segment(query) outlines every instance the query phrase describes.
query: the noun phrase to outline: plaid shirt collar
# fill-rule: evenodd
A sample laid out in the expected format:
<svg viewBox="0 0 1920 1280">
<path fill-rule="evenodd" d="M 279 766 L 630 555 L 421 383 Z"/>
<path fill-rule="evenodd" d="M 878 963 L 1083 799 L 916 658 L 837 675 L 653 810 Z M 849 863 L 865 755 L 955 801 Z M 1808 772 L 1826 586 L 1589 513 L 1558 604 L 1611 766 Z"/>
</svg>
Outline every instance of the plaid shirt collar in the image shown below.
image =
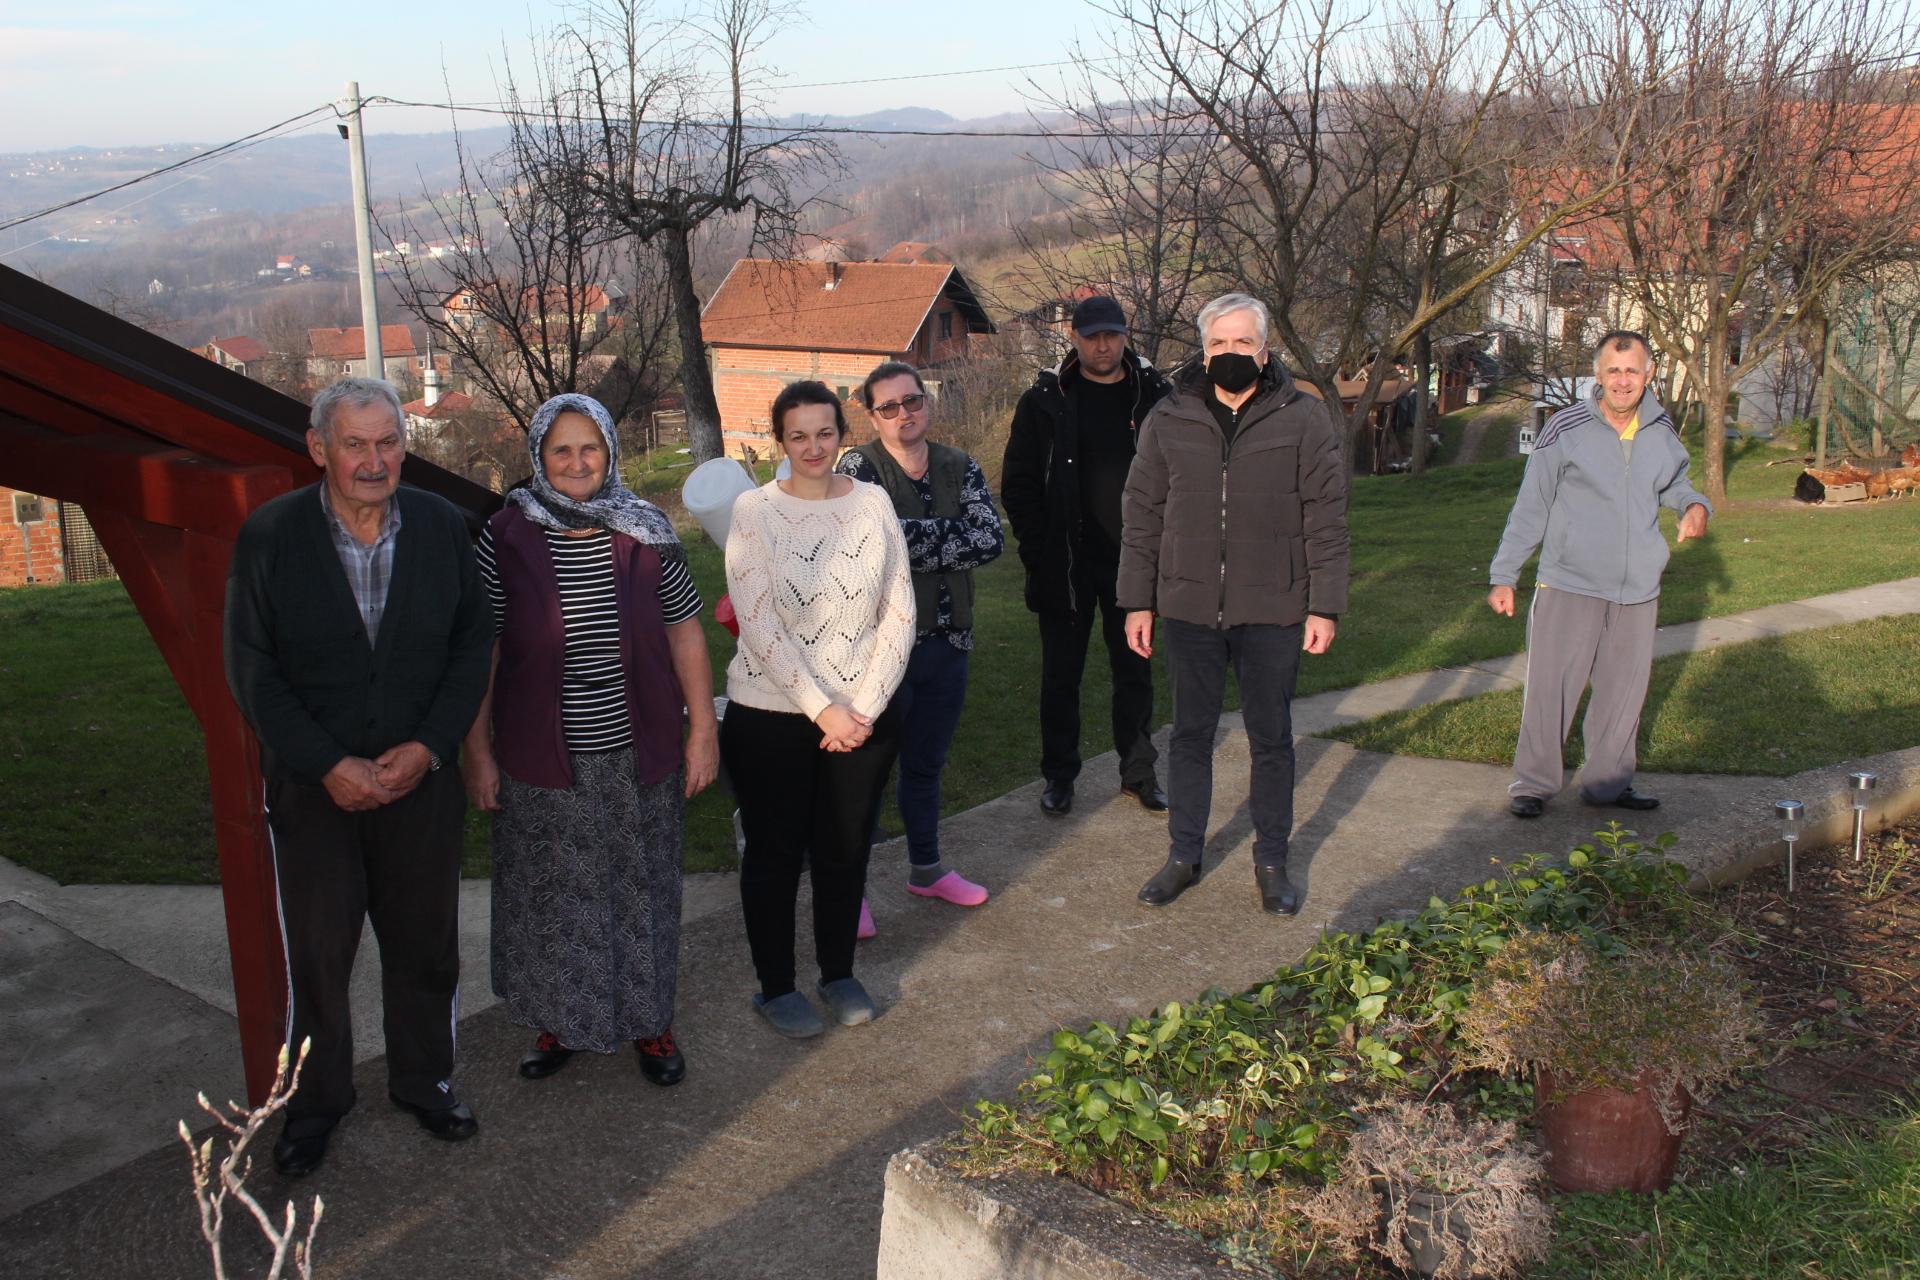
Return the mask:
<svg viewBox="0 0 1920 1280">
<path fill-rule="evenodd" d="M 397 495 L 389 498 L 380 532 L 371 544 L 363 543 L 344 525 L 332 508 L 324 480 L 319 487 L 319 500 L 327 519 L 332 539 L 362 618 L 370 647 L 376 642 L 390 583 L 395 541 L 402 522 Z"/>
</svg>

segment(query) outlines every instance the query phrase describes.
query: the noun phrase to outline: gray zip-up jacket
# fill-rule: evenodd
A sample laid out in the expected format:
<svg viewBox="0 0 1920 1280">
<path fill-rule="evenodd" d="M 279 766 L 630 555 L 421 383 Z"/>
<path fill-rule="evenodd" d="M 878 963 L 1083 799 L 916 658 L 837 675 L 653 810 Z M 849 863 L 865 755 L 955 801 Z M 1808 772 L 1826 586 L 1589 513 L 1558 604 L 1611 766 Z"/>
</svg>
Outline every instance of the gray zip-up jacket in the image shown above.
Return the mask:
<svg viewBox="0 0 1920 1280">
<path fill-rule="evenodd" d="M 1590 398 L 1552 415 L 1539 435 L 1488 575 L 1492 585 L 1514 586 L 1527 559 L 1540 547 L 1537 581 L 1547 587 L 1626 605 L 1656 599 L 1670 551 L 1657 521 L 1661 505 L 1682 513 L 1694 504 L 1713 509 L 1688 480 L 1689 458 L 1667 413 L 1650 390 L 1642 400 L 1639 429 L 1628 452 L 1598 406 L 1598 388 Z"/>
</svg>

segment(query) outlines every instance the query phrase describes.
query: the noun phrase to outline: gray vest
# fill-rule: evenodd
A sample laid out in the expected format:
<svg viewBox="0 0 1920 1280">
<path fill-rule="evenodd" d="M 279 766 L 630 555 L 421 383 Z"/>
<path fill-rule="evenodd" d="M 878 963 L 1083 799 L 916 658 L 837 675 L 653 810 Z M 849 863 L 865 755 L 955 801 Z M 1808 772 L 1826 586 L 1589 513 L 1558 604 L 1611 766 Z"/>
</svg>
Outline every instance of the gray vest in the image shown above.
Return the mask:
<svg viewBox="0 0 1920 1280">
<path fill-rule="evenodd" d="M 848 450 L 864 458 L 877 474 L 880 482 L 892 501 L 897 516 L 903 519 L 925 519 L 929 515 L 957 519 L 962 516 L 961 496 L 970 462 L 964 451 L 929 441 L 929 472 L 933 496 L 931 512 L 927 509 L 914 482 L 880 442 L 876 441 Z M 932 630 L 937 616 L 939 587 L 946 586 L 952 603 L 952 626 L 959 631 L 971 630 L 973 623 L 974 582 L 971 570 L 912 574 L 919 633 Z"/>
</svg>

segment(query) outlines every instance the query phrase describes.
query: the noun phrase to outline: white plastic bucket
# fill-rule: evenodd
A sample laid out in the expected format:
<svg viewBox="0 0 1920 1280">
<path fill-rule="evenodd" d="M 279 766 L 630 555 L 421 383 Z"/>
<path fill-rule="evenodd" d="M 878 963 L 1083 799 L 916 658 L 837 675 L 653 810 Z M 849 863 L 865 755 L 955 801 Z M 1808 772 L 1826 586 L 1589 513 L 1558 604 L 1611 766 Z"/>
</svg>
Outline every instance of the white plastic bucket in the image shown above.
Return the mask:
<svg viewBox="0 0 1920 1280">
<path fill-rule="evenodd" d="M 721 456 L 701 464 L 688 475 L 682 490 L 683 503 L 716 545 L 725 548 L 733 504 L 740 495 L 758 487 L 746 467 L 736 459 Z"/>
</svg>

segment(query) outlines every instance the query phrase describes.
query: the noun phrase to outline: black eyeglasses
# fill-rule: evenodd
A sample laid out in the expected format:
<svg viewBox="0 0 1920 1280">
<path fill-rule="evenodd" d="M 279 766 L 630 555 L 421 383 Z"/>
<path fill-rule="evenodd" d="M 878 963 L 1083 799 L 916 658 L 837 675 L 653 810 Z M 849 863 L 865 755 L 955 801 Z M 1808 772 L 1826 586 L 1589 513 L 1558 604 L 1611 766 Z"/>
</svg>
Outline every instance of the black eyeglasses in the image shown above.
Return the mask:
<svg viewBox="0 0 1920 1280">
<path fill-rule="evenodd" d="M 909 412 L 917 412 L 924 407 L 928 400 L 927 393 L 916 393 L 874 407 L 872 411 L 882 419 L 891 420 L 898 416 L 902 410 Z"/>
</svg>

